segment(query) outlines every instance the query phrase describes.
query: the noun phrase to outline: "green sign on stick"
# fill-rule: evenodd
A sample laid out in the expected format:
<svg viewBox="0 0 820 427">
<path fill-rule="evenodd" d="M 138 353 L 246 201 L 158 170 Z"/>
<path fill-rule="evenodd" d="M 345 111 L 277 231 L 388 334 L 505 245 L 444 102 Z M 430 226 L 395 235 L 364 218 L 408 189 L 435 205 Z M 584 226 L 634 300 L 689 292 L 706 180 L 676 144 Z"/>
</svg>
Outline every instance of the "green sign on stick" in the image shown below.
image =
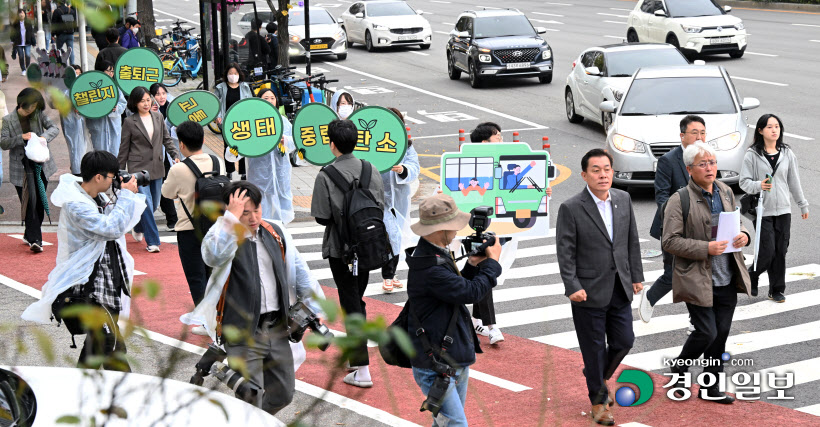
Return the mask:
<svg viewBox="0 0 820 427">
<path fill-rule="evenodd" d="M 114 68 L 114 72 L 117 83 L 123 92 L 127 95 L 136 87 L 141 86 L 147 89 L 154 83 L 162 83 L 164 75 L 164 71 L 162 63 L 159 57 L 153 50 L 146 48 L 131 48 L 120 56 Z"/>
<path fill-rule="evenodd" d="M 301 108 L 296 115 L 294 121 L 293 130 L 294 142 L 297 148 L 303 155 L 305 159 L 312 164 L 322 166 L 329 164 L 336 158 L 330 150 L 329 139 L 327 133 L 328 124 L 339 117 L 331 108 L 321 103 L 309 103 Z"/>
<path fill-rule="evenodd" d="M 169 120 L 174 126 L 178 126 L 185 121 L 189 120 L 198 123 L 203 126 L 206 126 L 218 116 L 220 109 L 220 101 L 213 93 L 201 90 L 195 90 L 186 92 L 176 97 L 169 105 L 167 111 L 167 116 Z"/>
<path fill-rule="evenodd" d="M 104 117 L 113 112 L 119 98 L 119 90 L 114 79 L 102 72 L 98 71 L 91 71 L 83 73 L 75 79 L 72 85 L 70 94 L 72 104 L 83 117 L 90 118 L 99 118 Z"/>
<path fill-rule="evenodd" d="M 277 108 L 267 101 L 257 98 L 249 98 L 236 102 L 227 112 L 222 125 L 224 139 L 229 146 L 237 149 L 238 153 L 246 157 L 256 157 L 264 155 L 273 150 L 282 138 L 283 133 L 281 116 Z"/>
</svg>

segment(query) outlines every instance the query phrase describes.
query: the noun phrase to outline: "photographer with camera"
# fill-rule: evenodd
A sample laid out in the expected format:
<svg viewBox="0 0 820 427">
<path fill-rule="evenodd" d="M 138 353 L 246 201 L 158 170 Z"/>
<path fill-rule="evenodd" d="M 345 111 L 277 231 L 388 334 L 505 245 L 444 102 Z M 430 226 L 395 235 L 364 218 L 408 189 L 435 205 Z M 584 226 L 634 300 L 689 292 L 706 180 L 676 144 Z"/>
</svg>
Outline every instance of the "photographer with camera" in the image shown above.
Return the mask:
<svg viewBox="0 0 820 427">
<path fill-rule="evenodd" d="M 317 297 L 324 297 L 286 229 L 280 222 L 263 220 L 261 213 L 262 194 L 258 187 L 246 181 L 237 181 L 227 186 L 223 193 L 226 211 L 209 230 L 202 242 L 202 256 L 205 264 L 213 268 L 204 297 L 192 312 L 182 316 L 180 320 L 188 325 L 204 325 L 212 339 L 224 345 L 230 366 L 237 359 L 243 361 L 251 381 L 261 391 L 248 396 L 248 401 L 273 415 L 292 402 L 295 387 L 294 358 L 288 340 L 299 342 L 306 326 L 326 336 L 331 334 L 320 322 L 320 309 L 310 296 L 316 290 Z M 239 340 L 227 335 L 223 341 L 222 331 L 230 327 L 239 332 Z"/>
<path fill-rule="evenodd" d="M 133 273 L 134 261 L 127 251 L 124 235 L 139 219 L 146 206 L 145 196 L 137 193 L 137 177 L 123 177 L 113 154 L 105 151 L 93 151 L 85 154 L 81 162 L 82 182 L 72 174 L 64 174 L 51 197 L 52 202 L 61 209 L 58 232 L 58 253 L 55 266 L 42 290 L 42 299 L 29 306 L 22 314 L 23 319 L 48 324 L 52 315 L 60 322 L 62 309 L 74 303 L 88 304 L 104 308 L 109 318 L 99 331 L 87 331 L 71 319 L 64 319 L 72 335 L 87 334 L 79 360 L 78 367 L 97 367 L 88 365 L 93 356 L 108 356 L 101 366 L 106 369 L 131 371 L 123 356 L 126 352 L 125 343 L 118 329 L 117 322 L 120 311 L 127 311 Z M 115 193 L 116 202 L 111 202 L 104 193 L 111 187 L 120 188 Z"/>
<path fill-rule="evenodd" d="M 432 412 L 435 425 L 466 426 L 467 422 L 464 409 L 470 365 L 476 361 L 476 353 L 481 353 L 479 342 L 471 322 L 470 314 L 465 305 L 477 303 L 494 287 L 502 269 L 498 261 L 501 254 L 501 241 L 488 233 L 481 240 L 495 240 L 480 254 L 472 255 L 459 273 L 452 253 L 448 248 L 460 230 L 468 225 L 470 214 L 459 211 L 452 197 L 440 193 L 423 201 L 419 207 L 419 221 L 411 226 L 413 232 L 421 237 L 417 246 L 406 250 L 409 269 L 407 287 L 410 316 L 408 331 L 417 353 L 411 361 L 414 379 L 427 397 L 421 408 Z"/>
</svg>

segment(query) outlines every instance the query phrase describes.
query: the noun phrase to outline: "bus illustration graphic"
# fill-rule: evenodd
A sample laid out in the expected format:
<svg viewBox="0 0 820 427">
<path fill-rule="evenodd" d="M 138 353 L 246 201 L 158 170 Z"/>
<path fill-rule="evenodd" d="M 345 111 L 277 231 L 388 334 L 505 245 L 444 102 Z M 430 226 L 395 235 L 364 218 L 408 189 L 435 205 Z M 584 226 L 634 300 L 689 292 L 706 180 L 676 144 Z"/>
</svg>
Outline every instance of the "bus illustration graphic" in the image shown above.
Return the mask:
<svg viewBox="0 0 820 427">
<path fill-rule="evenodd" d="M 484 205 L 493 207 L 494 213 L 490 230 L 500 235 L 518 234 L 546 236 L 549 226 L 549 214 L 546 188 L 554 177 L 554 169 L 547 151 L 533 151 L 526 143 L 493 143 L 475 144 L 470 143 L 462 145 L 460 152 L 442 154 L 441 179 L 442 192 L 451 196 L 462 211 L 467 212 L 478 206 Z"/>
</svg>

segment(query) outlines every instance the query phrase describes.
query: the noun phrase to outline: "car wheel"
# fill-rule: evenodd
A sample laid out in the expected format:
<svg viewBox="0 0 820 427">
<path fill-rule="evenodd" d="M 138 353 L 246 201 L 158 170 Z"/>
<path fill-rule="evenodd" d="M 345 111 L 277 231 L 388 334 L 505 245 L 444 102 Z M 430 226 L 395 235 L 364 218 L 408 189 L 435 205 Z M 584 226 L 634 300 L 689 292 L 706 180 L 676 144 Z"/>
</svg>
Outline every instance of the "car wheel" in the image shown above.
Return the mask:
<svg viewBox="0 0 820 427">
<path fill-rule="evenodd" d="M 346 42 L 348 47 L 354 46 L 353 45 L 353 43 L 345 27 L 341 27 L 341 29 L 345 32 L 346 36 Z"/>
<path fill-rule="evenodd" d="M 338 60 L 345 60 L 347 57 L 347 53 L 343 53 L 345 54 L 338 54 L 336 55 Z"/>
<path fill-rule="evenodd" d="M 604 136 L 608 134 L 608 131 L 612 124 L 612 113 L 604 112 L 602 112 L 602 118 L 601 116 L 602 122 Z"/>
<path fill-rule="evenodd" d="M 745 52 L 745 48 L 743 49 L 734 51 L 729 54 L 731 58 L 742 58 Z"/>
<path fill-rule="evenodd" d="M 639 38 L 636 31 L 632 28 L 630 28 L 627 33 L 627 42 L 630 43 L 637 43 L 639 42 Z"/>
<path fill-rule="evenodd" d="M 680 44 L 677 37 L 673 34 L 669 34 L 667 38 L 666 43 L 670 44 L 675 47 L 675 48 L 680 49 Z"/>
<path fill-rule="evenodd" d="M 544 74 L 539 76 L 538 78 L 540 83 L 543 84 L 548 84 L 552 82 L 553 73 L 548 73 L 548 74 Z"/>
<path fill-rule="evenodd" d="M 572 123 L 579 123 L 583 122 L 584 118 L 576 113 L 574 104 L 574 100 L 572 92 L 568 86 L 565 93 L 565 97 L 566 113 L 568 120 Z"/>
<path fill-rule="evenodd" d="M 365 41 L 366 49 L 370 52 L 374 52 L 376 49 L 373 43 L 371 34 L 368 29 L 365 35 Z"/>
<path fill-rule="evenodd" d="M 513 217 L 513 224 L 517 227 L 522 229 L 531 228 L 534 226 L 537 221 L 537 217 L 521 218 Z"/>
<path fill-rule="evenodd" d="M 478 73 L 477 67 L 473 61 L 470 61 L 468 66 L 469 70 L 469 76 L 470 84 L 472 88 L 482 88 L 483 82 Z"/>
<path fill-rule="evenodd" d="M 447 54 L 448 64 L 448 74 L 450 79 L 452 80 L 456 80 L 460 79 L 461 75 L 461 70 L 455 67 L 454 60 L 451 54 Z"/>
<path fill-rule="evenodd" d="M 430 48 L 431 46 L 431 44 L 421 44 L 419 46 L 421 50 L 426 50 Z"/>
</svg>

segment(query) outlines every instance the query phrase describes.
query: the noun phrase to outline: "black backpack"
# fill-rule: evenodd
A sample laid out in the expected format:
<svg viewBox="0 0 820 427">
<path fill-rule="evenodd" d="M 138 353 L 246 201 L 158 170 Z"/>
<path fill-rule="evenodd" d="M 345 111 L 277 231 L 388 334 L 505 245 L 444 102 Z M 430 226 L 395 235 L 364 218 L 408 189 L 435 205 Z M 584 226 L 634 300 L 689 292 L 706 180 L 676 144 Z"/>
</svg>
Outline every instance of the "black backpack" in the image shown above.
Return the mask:
<svg viewBox="0 0 820 427">
<path fill-rule="evenodd" d="M 183 162 L 193 173 L 196 177 L 193 215 L 185 205 L 185 203 L 180 199 L 183 209 L 191 222 L 200 241 L 205 235 L 214 223 L 216 218 L 221 215 L 224 208 L 224 204 L 222 194 L 225 187 L 230 184 L 230 180 L 228 176 L 220 174 L 220 169 L 219 162 L 216 156 L 210 154 L 213 164 L 213 170 L 210 172 L 202 173 L 190 157 L 186 158 Z"/>
<path fill-rule="evenodd" d="M 342 175 L 332 164 L 322 168 L 334 184 L 345 193 L 342 211 L 338 214 L 342 223 L 337 223 L 341 240 L 344 246 L 344 261 L 353 265 L 353 273 L 355 277 L 359 270 L 370 271 L 380 268 L 386 264 L 393 256 L 388 234 L 383 220 L 384 212 L 378 205 L 376 199 L 369 188 L 371 180 L 372 166 L 369 162 L 362 160 L 362 168 L 360 178 L 348 183 Z"/>
<path fill-rule="evenodd" d="M 688 186 L 685 186 L 677 190 L 677 192 L 680 196 L 682 213 L 683 226 L 684 236 L 690 208 L 690 196 L 688 190 Z M 662 239 L 662 226 L 663 220 L 665 216 L 665 212 L 669 199 L 667 199 L 663 204 L 661 208 L 661 212 L 660 216 L 661 222 L 661 241 Z"/>
</svg>

